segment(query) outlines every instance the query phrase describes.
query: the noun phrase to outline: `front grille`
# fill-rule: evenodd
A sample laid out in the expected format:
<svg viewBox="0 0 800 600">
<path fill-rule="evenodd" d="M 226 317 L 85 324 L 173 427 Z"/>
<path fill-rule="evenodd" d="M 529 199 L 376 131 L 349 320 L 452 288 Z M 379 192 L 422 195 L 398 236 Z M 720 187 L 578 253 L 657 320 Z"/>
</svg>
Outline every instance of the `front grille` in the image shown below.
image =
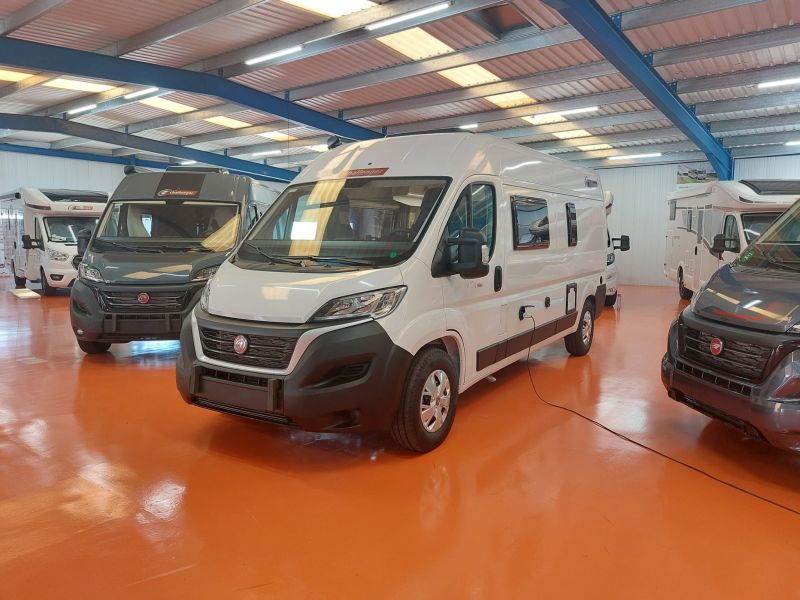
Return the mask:
<svg viewBox="0 0 800 600">
<path fill-rule="evenodd" d="M 245 335 L 248 341 L 247 351 L 241 355 L 234 352 L 234 340 L 239 333 L 223 330 L 200 327 L 200 336 L 204 354 L 210 358 L 230 363 L 280 370 L 287 369 L 298 338 L 258 335 Z"/>
<path fill-rule="evenodd" d="M 770 347 L 729 339 L 720 338 L 723 342 L 723 351 L 718 357 L 710 353 L 710 342 L 716 337 L 709 333 L 692 328 L 686 327 L 684 336 L 683 357 L 689 360 L 722 372 L 750 381 L 759 381 L 774 350 Z"/>
<path fill-rule="evenodd" d="M 676 369 L 697 378 L 708 382 L 714 385 L 741 395 L 750 396 L 753 390 L 753 386 L 732 379 L 724 376 L 718 375 L 710 371 L 696 367 L 678 359 L 676 362 Z"/>
<path fill-rule="evenodd" d="M 102 302 L 106 309 L 113 311 L 152 312 L 158 312 L 162 313 L 183 311 L 187 303 L 189 294 L 185 291 L 178 291 L 162 292 L 158 291 L 146 292 L 149 296 L 149 300 L 145 303 L 139 302 L 139 295 L 145 290 L 130 291 L 101 291 L 99 292 Z"/>
</svg>

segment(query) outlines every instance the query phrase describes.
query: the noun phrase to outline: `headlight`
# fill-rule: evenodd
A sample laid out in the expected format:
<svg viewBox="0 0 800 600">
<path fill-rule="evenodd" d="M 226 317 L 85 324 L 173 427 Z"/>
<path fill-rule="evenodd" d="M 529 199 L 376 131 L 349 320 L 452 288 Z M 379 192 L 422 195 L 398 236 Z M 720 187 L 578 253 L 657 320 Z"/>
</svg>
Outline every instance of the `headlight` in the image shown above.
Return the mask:
<svg viewBox="0 0 800 600">
<path fill-rule="evenodd" d="M 88 281 L 102 283 L 106 283 L 100 271 L 96 268 L 88 265 L 82 262 L 78 268 L 78 272 L 79 278 Z"/>
<path fill-rule="evenodd" d="M 192 279 L 193 282 L 197 282 L 206 281 L 212 278 L 219 266 L 214 266 L 201 269 L 195 273 Z"/>
<path fill-rule="evenodd" d="M 209 283 L 207 283 L 202 292 L 199 303 L 201 308 L 204 312 L 208 312 L 210 291 Z"/>
<path fill-rule="evenodd" d="M 313 316 L 312 320 L 320 321 L 358 317 L 366 317 L 379 318 L 388 315 L 395 309 L 402 299 L 408 289 L 404 286 L 338 298 L 325 305 Z"/>
<path fill-rule="evenodd" d="M 47 253 L 48 259 L 53 261 L 64 262 L 68 260 L 69 256 L 67 253 L 57 250 L 52 249 L 48 249 Z"/>
<path fill-rule="evenodd" d="M 615 253 L 611 252 L 607 254 L 607 266 L 613 264 L 615 261 Z"/>
<path fill-rule="evenodd" d="M 790 328 L 789 327 L 789 332 L 791 333 L 800 334 L 800 323 L 798 323 L 796 324 Z"/>
</svg>

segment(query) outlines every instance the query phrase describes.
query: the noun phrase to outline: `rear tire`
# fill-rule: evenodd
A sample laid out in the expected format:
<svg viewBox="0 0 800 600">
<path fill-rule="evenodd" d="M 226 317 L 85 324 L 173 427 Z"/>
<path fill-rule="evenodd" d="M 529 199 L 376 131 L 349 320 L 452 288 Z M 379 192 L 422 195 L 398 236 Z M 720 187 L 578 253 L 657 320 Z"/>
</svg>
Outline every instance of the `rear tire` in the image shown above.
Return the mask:
<svg viewBox="0 0 800 600">
<path fill-rule="evenodd" d="M 595 310 L 591 301 L 587 299 L 583 306 L 579 317 L 577 330 L 565 338 L 565 346 L 567 351 L 574 356 L 583 356 L 587 354 L 592 346 L 595 322 Z"/>
<path fill-rule="evenodd" d="M 47 296 L 51 296 L 56 295 L 57 289 L 49 285 L 43 268 L 41 268 L 40 272 L 42 291 L 43 295 Z"/>
<path fill-rule="evenodd" d="M 81 350 L 87 354 L 101 354 L 106 352 L 110 349 L 111 343 L 95 342 L 91 341 L 77 340 L 77 342 Z"/>
<path fill-rule="evenodd" d="M 411 365 L 399 407 L 391 426 L 391 436 L 398 444 L 411 451 L 422 453 L 428 452 L 439 446 L 448 435 L 455 416 L 458 394 L 458 373 L 451 357 L 444 351 L 438 348 L 428 348 L 422 350 L 415 358 Z"/>
<path fill-rule="evenodd" d="M 605 298 L 605 306 L 608 307 L 612 307 L 616 304 L 617 300 L 618 294 L 616 291 L 613 295 L 607 295 Z"/>
<path fill-rule="evenodd" d="M 684 283 L 683 272 L 681 268 L 678 273 L 678 287 L 680 299 L 689 300 L 694 296 L 692 291 L 685 287 Z"/>
<path fill-rule="evenodd" d="M 15 266 L 12 260 L 11 264 L 11 268 L 16 288 L 24 288 L 26 284 L 26 278 L 17 276 Z"/>
</svg>

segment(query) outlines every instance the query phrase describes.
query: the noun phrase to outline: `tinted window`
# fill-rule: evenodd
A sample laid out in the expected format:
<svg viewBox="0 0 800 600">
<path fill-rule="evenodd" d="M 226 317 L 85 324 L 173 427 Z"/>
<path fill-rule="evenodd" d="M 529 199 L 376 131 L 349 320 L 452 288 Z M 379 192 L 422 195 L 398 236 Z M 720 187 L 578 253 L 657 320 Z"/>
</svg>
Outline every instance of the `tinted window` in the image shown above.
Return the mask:
<svg viewBox="0 0 800 600">
<path fill-rule="evenodd" d="M 743 180 L 740 182 L 749 187 L 758 194 L 765 195 L 787 195 L 800 194 L 800 180 Z"/>
<path fill-rule="evenodd" d="M 566 206 L 567 226 L 568 242 L 569 247 L 576 246 L 578 241 L 577 217 L 575 203 L 567 203 Z"/>
<path fill-rule="evenodd" d="M 530 248 L 544 248 L 549 247 L 550 240 L 549 229 L 549 219 L 547 201 L 542 199 L 518 197 L 512 197 L 512 207 L 514 223 L 514 247 L 519 249 Z"/>
<path fill-rule="evenodd" d="M 726 239 L 726 249 L 733 252 L 740 252 L 740 243 L 738 227 L 735 216 L 729 214 L 725 219 L 724 230 L 723 234 Z"/>
<path fill-rule="evenodd" d="M 448 237 L 454 237 L 463 228 L 475 228 L 480 230 L 485 234 L 490 253 L 493 253 L 495 224 L 496 219 L 495 210 L 495 192 L 493 186 L 486 184 L 471 184 L 464 189 L 459 197 L 446 225 L 446 232 Z M 457 246 L 450 246 L 451 260 L 456 260 Z"/>
<path fill-rule="evenodd" d="M 669 202 L 669 206 L 670 212 L 669 217 L 670 221 L 672 221 L 676 220 L 677 207 L 676 200 L 675 202 L 674 200 Z"/>
</svg>

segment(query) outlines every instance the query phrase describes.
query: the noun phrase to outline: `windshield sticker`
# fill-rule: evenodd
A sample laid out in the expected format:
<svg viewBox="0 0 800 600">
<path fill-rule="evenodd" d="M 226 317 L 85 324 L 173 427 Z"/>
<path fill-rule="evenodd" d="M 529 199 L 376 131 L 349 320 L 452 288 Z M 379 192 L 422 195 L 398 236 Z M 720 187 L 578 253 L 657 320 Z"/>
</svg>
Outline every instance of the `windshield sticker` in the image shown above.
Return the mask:
<svg viewBox="0 0 800 600">
<path fill-rule="evenodd" d="M 362 177 L 381 176 L 385 174 L 389 169 L 388 167 L 384 168 L 369 168 L 349 170 L 344 173 L 347 178 L 356 177 Z"/>
</svg>

